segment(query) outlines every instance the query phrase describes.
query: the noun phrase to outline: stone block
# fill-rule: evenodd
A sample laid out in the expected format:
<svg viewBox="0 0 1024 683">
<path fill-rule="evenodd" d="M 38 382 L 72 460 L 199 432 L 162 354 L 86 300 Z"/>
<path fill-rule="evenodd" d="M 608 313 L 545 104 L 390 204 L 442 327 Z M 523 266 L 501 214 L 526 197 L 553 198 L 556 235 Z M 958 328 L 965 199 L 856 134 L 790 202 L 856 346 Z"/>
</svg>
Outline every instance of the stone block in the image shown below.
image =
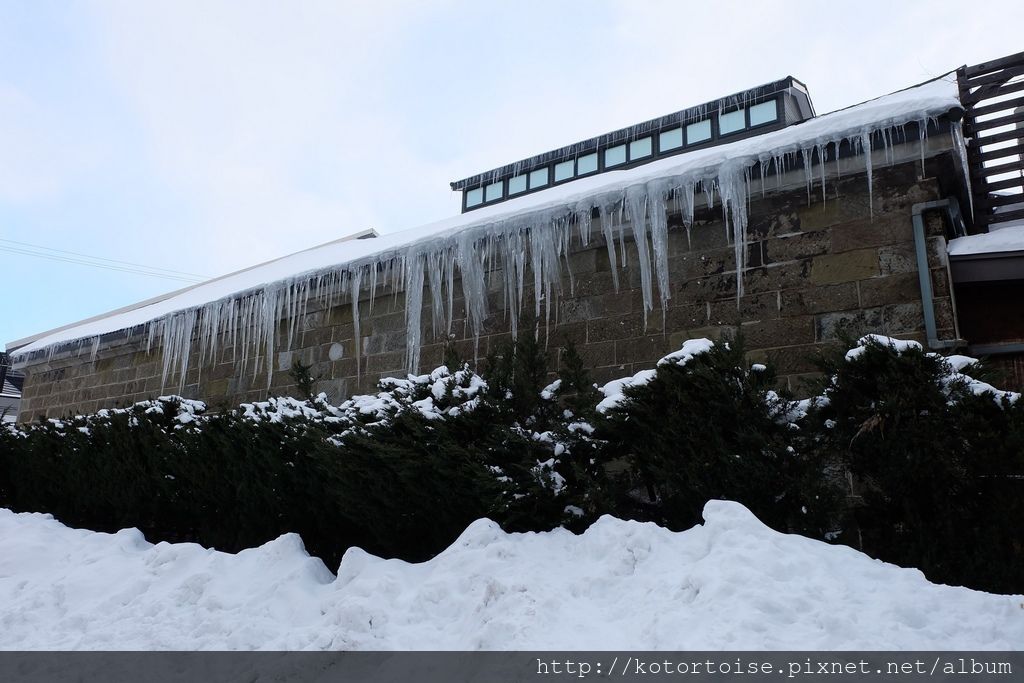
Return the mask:
<svg viewBox="0 0 1024 683">
<path fill-rule="evenodd" d="M 879 253 L 877 249 L 870 248 L 835 254 L 828 254 L 812 258 L 810 272 L 810 281 L 814 284 L 831 284 L 854 281 L 872 277 L 879 274 Z"/>
<path fill-rule="evenodd" d="M 780 316 L 785 317 L 853 309 L 859 306 L 858 287 L 856 281 L 831 285 L 811 286 L 803 288 L 785 290 L 779 293 Z"/>
<path fill-rule="evenodd" d="M 913 243 L 903 243 L 896 245 L 882 247 L 878 250 L 879 266 L 881 275 L 890 275 L 902 273 L 917 273 L 916 251 Z"/>
<path fill-rule="evenodd" d="M 691 251 L 700 251 L 728 247 L 731 240 L 731 234 L 727 233 L 724 221 L 714 221 L 706 224 L 694 224 L 689 230 L 689 243 Z"/>
<path fill-rule="evenodd" d="M 650 331 L 661 331 L 661 321 L 654 316 L 648 316 L 645 326 L 644 316 L 640 314 L 630 314 L 630 315 L 596 319 L 587 322 L 587 342 L 595 342 L 631 338 L 643 335 Z"/>
<path fill-rule="evenodd" d="M 856 193 L 844 196 L 839 199 L 830 198 L 824 202 L 820 201 L 820 196 L 812 199 L 811 204 L 796 208 L 797 221 L 800 231 L 810 231 L 821 230 L 837 224 L 870 217 L 870 210 L 868 204 L 866 190 L 866 184 L 862 179 L 864 194 Z"/>
<path fill-rule="evenodd" d="M 605 341 L 603 342 L 588 343 L 577 348 L 578 353 L 585 366 L 590 367 L 598 367 L 616 364 L 615 341 Z"/>
<path fill-rule="evenodd" d="M 739 326 L 740 333 L 744 338 L 746 347 L 752 349 L 815 343 L 815 333 L 814 318 L 808 315 L 800 317 L 791 317 L 783 319 L 752 321 L 745 321 Z"/>
<path fill-rule="evenodd" d="M 861 281 L 859 284 L 861 304 L 866 307 L 875 307 L 883 305 L 909 302 L 921 299 L 919 279 L 916 272 L 911 272 L 879 277 Z"/>
<path fill-rule="evenodd" d="M 831 230 L 818 230 L 777 237 L 764 241 L 764 264 L 776 263 L 808 258 L 825 254 L 830 251 L 831 243 Z"/>
<path fill-rule="evenodd" d="M 751 268 L 744 271 L 743 275 L 744 291 L 750 294 L 770 292 L 805 286 L 808 284 L 808 279 L 811 268 L 811 260 L 804 260 L 800 261 L 793 261 L 757 268 Z M 734 279 L 731 295 L 735 297 L 735 290 L 736 284 Z"/>
<path fill-rule="evenodd" d="M 602 307 L 598 303 L 599 297 L 587 297 L 583 298 L 575 298 L 564 300 L 559 304 L 559 322 L 572 323 L 584 322 L 599 316 L 608 315 L 603 312 L 599 313 L 595 312 Z"/>
<path fill-rule="evenodd" d="M 777 319 L 780 313 L 780 297 L 778 292 L 773 291 L 756 294 L 746 294 L 741 297 L 738 302 L 734 299 L 714 302 L 708 306 L 708 320 L 716 324 L 738 324 L 742 321 Z"/>
<path fill-rule="evenodd" d="M 877 214 L 872 218 L 863 219 L 833 226 L 831 230 L 832 236 L 832 251 L 836 253 L 866 248 L 899 244 L 913 241 L 912 221 L 909 213 L 895 213 Z"/>
<path fill-rule="evenodd" d="M 671 350 L 669 338 L 663 335 L 650 335 L 636 338 L 615 341 L 615 362 L 619 364 L 638 364 L 653 367 L 659 359 L 666 355 Z"/>
<path fill-rule="evenodd" d="M 902 334 L 922 330 L 924 326 L 923 310 L 921 302 L 889 305 L 884 307 L 883 314 L 884 334 Z"/>
<path fill-rule="evenodd" d="M 883 308 L 871 308 L 827 313 L 821 314 L 815 317 L 816 341 L 821 342 L 843 342 L 847 339 L 855 339 L 868 333 L 879 333 L 883 328 Z"/>
<path fill-rule="evenodd" d="M 838 348 L 837 344 L 807 344 L 803 345 L 769 349 L 764 352 L 768 363 L 772 365 L 779 375 L 790 375 L 796 373 L 813 373 L 818 371 L 817 362 L 823 354 Z"/>
</svg>

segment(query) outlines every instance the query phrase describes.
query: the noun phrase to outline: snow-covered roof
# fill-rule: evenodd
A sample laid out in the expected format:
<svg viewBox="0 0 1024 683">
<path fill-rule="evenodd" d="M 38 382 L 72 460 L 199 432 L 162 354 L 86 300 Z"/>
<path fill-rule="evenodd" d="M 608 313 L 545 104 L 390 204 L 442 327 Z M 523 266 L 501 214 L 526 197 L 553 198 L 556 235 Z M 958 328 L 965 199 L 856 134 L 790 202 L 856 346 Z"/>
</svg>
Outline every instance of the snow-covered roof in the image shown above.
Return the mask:
<svg viewBox="0 0 1024 683">
<path fill-rule="evenodd" d="M 57 345 L 143 325 L 189 309 L 195 309 L 284 281 L 293 282 L 325 272 L 354 272 L 391 259 L 402 259 L 401 271 L 406 272 L 407 259 L 444 247 L 450 250 L 468 237 L 493 235 L 496 226 L 527 225 L 532 218 L 538 224 L 551 221 L 557 215 L 585 216 L 589 226 L 589 211 L 616 196 L 620 202 L 630 193 L 690 187 L 696 182 L 715 188 L 735 214 L 745 188 L 742 175 L 757 163 L 782 165 L 784 158 L 802 154 L 808 166 L 827 147 L 849 141 L 858 151 L 872 134 L 916 122 L 926 131 L 929 122 L 961 106 L 954 75 L 941 78 L 779 130 L 727 144 L 666 158 L 638 167 L 594 176 L 405 231 L 382 235 L 376 239 L 328 243 L 173 293 L 144 305 L 121 310 L 22 340 L 10 349 L 20 356 Z M 410 348 L 418 343 L 418 318 L 410 321 Z M 645 303 L 650 307 L 651 276 L 645 277 Z M 667 273 L 658 270 L 659 289 Z M 733 220 L 745 223 L 745 216 L 734 215 Z M 466 278 L 465 263 L 456 261 Z M 870 154 L 866 161 L 870 179 Z M 422 270 L 418 281 L 422 288 Z"/>
<path fill-rule="evenodd" d="M 987 233 L 957 238 L 950 241 L 948 245 L 948 252 L 951 257 L 959 257 L 973 255 L 1012 252 L 1024 252 L 1024 226 L 1015 226 L 1013 227 L 1004 227 Z"/>
</svg>

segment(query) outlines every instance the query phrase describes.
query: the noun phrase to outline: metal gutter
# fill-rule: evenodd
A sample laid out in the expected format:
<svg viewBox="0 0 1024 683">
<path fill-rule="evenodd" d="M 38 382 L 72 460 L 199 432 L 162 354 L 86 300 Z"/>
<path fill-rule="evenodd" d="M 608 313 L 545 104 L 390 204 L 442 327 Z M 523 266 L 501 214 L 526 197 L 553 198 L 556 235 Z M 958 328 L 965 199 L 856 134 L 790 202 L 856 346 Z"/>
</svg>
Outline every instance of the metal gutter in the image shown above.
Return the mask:
<svg viewBox="0 0 1024 683">
<path fill-rule="evenodd" d="M 948 259 L 946 263 L 946 274 L 949 281 L 950 297 L 953 309 L 954 339 L 946 340 L 938 339 L 937 328 L 934 309 L 934 295 L 932 287 L 930 269 L 927 256 L 927 245 L 923 213 L 929 210 L 944 209 L 956 234 L 966 233 L 958 203 L 954 196 L 945 199 L 914 204 L 912 208 L 912 217 L 914 241 L 928 347 L 932 349 L 947 349 L 967 346 L 967 341 L 961 338 L 958 325 L 954 289 Z"/>
</svg>

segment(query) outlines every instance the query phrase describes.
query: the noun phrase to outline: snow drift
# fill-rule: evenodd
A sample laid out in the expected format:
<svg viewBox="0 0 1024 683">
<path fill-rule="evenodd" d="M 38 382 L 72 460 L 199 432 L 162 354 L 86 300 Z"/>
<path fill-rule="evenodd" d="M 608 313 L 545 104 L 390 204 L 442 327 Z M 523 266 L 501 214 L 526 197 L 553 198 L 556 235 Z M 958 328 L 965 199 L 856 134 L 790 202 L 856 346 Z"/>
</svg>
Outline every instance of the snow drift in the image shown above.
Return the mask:
<svg viewBox="0 0 1024 683">
<path fill-rule="evenodd" d="M 704 507 L 705 524 L 677 534 L 655 525 L 602 518 L 580 537 L 563 530 L 508 535 L 487 519 L 474 522 L 449 549 L 419 565 L 373 557 L 355 548 L 345 555 L 336 578 L 318 559 L 308 557 L 297 535 L 286 535 L 261 547 L 231 555 L 188 544 L 148 544 L 137 530 L 125 530 L 111 535 L 67 528 L 45 515 L 0 511 L 0 649 L 579 649 L 1016 649 L 1024 645 L 1024 607 L 1020 596 L 999 596 L 929 583 L 920 572 L 875 561 L 851 549 L 769 530 L 740 504 L 714 500 Z"/>
</svg>

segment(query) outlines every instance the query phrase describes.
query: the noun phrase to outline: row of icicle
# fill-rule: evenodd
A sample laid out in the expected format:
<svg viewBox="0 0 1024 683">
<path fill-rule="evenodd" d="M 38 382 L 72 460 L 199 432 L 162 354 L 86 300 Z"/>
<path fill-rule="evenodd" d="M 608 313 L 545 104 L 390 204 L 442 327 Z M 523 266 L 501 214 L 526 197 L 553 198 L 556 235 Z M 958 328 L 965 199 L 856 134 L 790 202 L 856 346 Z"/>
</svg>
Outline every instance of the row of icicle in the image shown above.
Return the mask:
<svg viewBox="0 0 1024 683">
<path fill-rule="evenodd" d="M 532 276 L 534 318 L 549 323 L 556 319 L 557 300 L 563 293 L 563 273 L 568 275 L 570 294 L 573 284 L 568 258 L 574 240 L 584 247 L 591 242 L 595 214 L 606 245 L 615 289 L 619 290 L 619 270 L 629 264 L 625 243 L 631 238 L 640 275 L 645 325 L 656 299 L 663 311 L 669 299 L 668 212 L 678 212 L 688 232 L 692 224 L 698 190 L 710 207 L 719 198 L 728 238 L 735 250 L 737 299 L 743 295 L 743 273 L 746 267 L 746 230 L 753 169 L 760 166 L 760 192 L 766 192 L 766 176 L 775 175 L 780 186 L 782 174 L 803 160 L 809 201 L 815 180 L 821 181 L 823 202 L 828 162 L 838 162 L 841 146 L 864 158 L 870 199 L 872 179 L 871 139 L 880 139 L 888 160 L 893 142 L 907 139 L 902 125 L 871 128 L 797 149 L 777 150 L 754 157 L 730 160 L 718 167 L 656 179 L 598 194 L 572 205 L 523 214 L 468 227 L 457 234 L 419 240 L 399 250 L 264 285 L 258 289 L 170 314 L 141 325 L 148 334 L 147 351 L 162 349 L 162 385 L 177 376 L 180 391 L 190 366 L 196 359 L 201 367 L 216 358 L 222 344 L 229 344 L 240 374 L 251 370 L 255 378 L 263 365 L 269 387 L 279 346 L 291 349 L 311 298 L 325 308 L 352 303 L 354 347 L 358 374 L 362 355 L 360 317 L 372 315 L 373 301 L 386 287 L 393 293 L 405 290 L 406 366 L 410 372 L 417 373 L 424 332 L 422 319 L 424 290 L 429 294 L 432 338 L 447 339 L 452 334 L 456 281 L 460 281 L 465 310 L 465 334 L 478 341 L 488 315 L 488 293 L 498 288 L 511 334 L 517 335 L 529 271 Z M 100 337 L 54 344 L 31 357 L 89 344 L 95 358 Z M 932 117 L 917 120 L 922 163 L 927 126 L 938 122 Z M 955 144 L 963 146 L 958 124 L 951 125 Z M 360 304 L 360 291 L 369 295 Z M 199 359 L 191 357 L 195 345 Z"/>
</svg>

